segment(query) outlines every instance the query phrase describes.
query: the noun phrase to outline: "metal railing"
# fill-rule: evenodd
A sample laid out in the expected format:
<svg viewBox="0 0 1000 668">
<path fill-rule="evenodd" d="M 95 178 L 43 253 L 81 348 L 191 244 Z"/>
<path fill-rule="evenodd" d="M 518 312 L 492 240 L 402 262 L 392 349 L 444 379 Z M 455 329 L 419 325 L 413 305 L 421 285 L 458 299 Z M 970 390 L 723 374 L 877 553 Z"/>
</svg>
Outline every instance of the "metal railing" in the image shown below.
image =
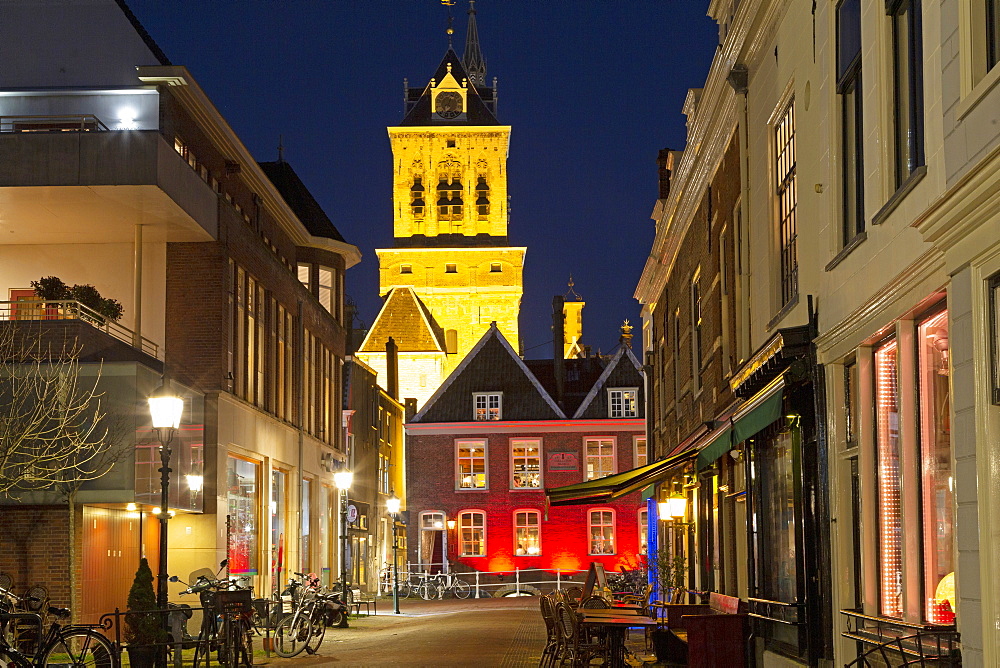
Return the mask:
<svg viewBox="0 0 1000 668">
<path fill-rule="evenodd" d="M 864 668 L 871 666 L 961 666 L 961 654 L 960 635 L 954 625 L 939 625 L 917 624 L 865 614 L 859 610 L 844 609 L 839 612 L 847 619 L 847 630 L 840 634 L 858 643 L 858 656 L 846 666 Z"/>
<path fill-rule="evenodd" d="M 60 320 L 80 320 L 127 344 L 137 348 L 147 355 L 159 359 L 158 344 L 144 337 L 137 337 L 133 331 L 116 322 L 110 320 L 80 302 L 73 300 L 39 301 L 0 301 L 0 321 L 37 321 Z M 140 341 L 136 346 L 136 337 Z"/>
<path fill-rule="evenodd" d="M 544 569 L 522 569 L 516 568 L 512 571 L 478 571 L 460 572 L 449 568 L 450 576 L 468 583 L 472 588 L 472 596 L 478 598 L 533 594 L 543 589 L 559 590 L 572 586 L 581 586 L 583 581 L 571 579 L 576 575 L 585 574 L 587 570 L 563 569 L 550 570 Z M 425 578 L 437 576 L 429 572 L 433 569 L 440 568 L 444 564 L 420 564 L 408 563 L 404 566 L 400 564 L 398 577 L 401 581 L 408 578 L 414 587 L 418 586 Z M 391 596 L 391 587 L 388 588 Z"/>
<path fill-rule="evenodd" d="M 0 116 L 0 133 L 39 132 L 106 132 L 110 130 L 99 118 L 91 114 L 81 114 L 77 115 L 37 115 L 15 116 Z"/>
</svg>

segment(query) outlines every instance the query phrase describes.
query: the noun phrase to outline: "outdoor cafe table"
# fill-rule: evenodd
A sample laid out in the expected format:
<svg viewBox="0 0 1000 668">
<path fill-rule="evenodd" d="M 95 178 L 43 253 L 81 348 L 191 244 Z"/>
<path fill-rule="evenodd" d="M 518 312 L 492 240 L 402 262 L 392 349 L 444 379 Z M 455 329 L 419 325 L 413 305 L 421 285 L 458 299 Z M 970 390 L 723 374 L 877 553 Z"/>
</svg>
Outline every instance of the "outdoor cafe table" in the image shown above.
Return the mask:
<svg viewBox="0 0 1000 668">
<path fill-rule="evenodd" d="M 609 644 L 609 658 L 608 665 L 614 668 L 622 668 L 626 666 L 625 657 L 626 652 L 625 641 L 627 630 L 632 627 L 654 627 L 658 625 L 657 621 L 649 617 L 635 614 L 627 614 L 608 615 L 614 610 L 593 610 L 589 609 L 584 611 L 581 621 L 581 625 L 606 630 Z"/>
</svg>

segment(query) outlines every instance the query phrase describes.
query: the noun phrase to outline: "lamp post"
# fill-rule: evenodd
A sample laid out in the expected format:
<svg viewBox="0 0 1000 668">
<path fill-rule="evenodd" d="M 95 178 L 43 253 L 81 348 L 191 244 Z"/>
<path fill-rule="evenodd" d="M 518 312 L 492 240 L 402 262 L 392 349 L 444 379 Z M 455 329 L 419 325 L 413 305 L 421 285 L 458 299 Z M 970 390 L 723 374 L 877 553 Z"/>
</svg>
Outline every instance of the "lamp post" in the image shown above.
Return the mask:
<svg viewBox="0 0 1000 668">
<path fill-rule="evenodd" d="M 393 489 L 389 498 L 386 502 L 387 511 L 392 519 L 393 540 L 392 544 L 393 556 L 393 601 L 395 614 L 400 614 L 398 595 L 398 547 L 397 524 L 401 501 L 395 494 Z"/>
<path fill-rule="evenodd" d="M 353 480 L 353 474 L 350 470 L 344 469 L 334 474 L 335 485 L 341 493 L 342 542 L 341 561 L 342 586 L 343 602 L 348 605 L 347 560 L 346 562 L 347 553 L 348 539 L 347 532 L 348 492 Z"/>
<path fill-rule="evenodd" d="M 167 605 L 167 550 L 168 542 L 167 521 L 169 517 L 168 507 L 170 463 L 171 451 L 169 446 L 179 425 L 184 405 L 183 399 L 169 390 L 168 381 L 163 380 L 160 385 L 148 398 L 149 407 L 153 429 L 156 433 L 160 446 L 161 501 L 158 514 L 160 523 L 159 540 L 159 557 L 157 591 L 157 607 L 164 610 Z M 164 627 L 167 627 L 167 619 L 164 615 Z"/>
</svg>

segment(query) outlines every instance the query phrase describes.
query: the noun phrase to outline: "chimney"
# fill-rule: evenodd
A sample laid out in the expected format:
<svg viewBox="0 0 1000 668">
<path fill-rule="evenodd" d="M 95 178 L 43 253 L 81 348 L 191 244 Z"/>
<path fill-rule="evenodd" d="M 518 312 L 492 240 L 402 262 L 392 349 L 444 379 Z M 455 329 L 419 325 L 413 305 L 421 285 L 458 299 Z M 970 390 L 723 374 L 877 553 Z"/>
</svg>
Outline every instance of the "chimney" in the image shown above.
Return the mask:
<svg viewBox="0 0 1000 668">
<path fill-rule="evenodd" d="M 564 298 L 560 296 L 555 296 L 552 302 L 553 360 L 553 369 L 555 380 L 556 395 L 555 399 L 560 408 L 563 408 L 565 378 L 564 325 Z"/>
<path fill-rule="evenodd" d="M 393 338 L 389 337 L 386 343 L 386 347 L 387 385 L 386 390 L 393 399 L 398 401 L 399 392 L 398 381 L 398 349 Z"/>
<path fill-rule="evenodd" d="M 407 398 L 404 400 L 405 414 L 405 421 L 409 423 L 417 412 L 417 398 Z"/>
</svg>

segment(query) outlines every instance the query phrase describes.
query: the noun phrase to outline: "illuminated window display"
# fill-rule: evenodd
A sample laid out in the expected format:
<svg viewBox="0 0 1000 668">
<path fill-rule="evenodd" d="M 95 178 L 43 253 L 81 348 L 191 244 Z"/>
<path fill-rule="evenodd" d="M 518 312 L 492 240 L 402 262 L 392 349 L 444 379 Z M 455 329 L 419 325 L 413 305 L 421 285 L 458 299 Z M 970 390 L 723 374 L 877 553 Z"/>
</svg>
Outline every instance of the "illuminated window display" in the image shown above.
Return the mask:
<svg viewBox="0 0 1000 668">
<path fill-rule="evenodd" d="M 942 311 L 922 321 L 918 327 L 918 353 L 920 437 L 924 591 L 926 600 L 925 616 L 928 622 L 949 624 L 954 621 L 953 502 L 953 483 L 951 462 L 949 370 L 948 312 Z M 948 581 L 952 582 L 950 593 L 948 589 Z"/>
<path fill-rule="evenodd" d="M 257 561 L 259 528 L 257 511 L 259 500 L 259 465 L 253 462 L 230 456 L 227 461 L 227 502 L 231 525 L 230 548 L 228 556 L 230 573 L 236 575 L 254 575 L 258 573 L 258 565 Z"/>
<path fill-rule="evenodd" d="M 485 556 L 485 514 L 481 512 L 469 511 L 460 514 L 460 556 Z"/>
<path fill-rule="evenodd" d="M 902 549 L 901 482 L 897 373 L 897 342 L 892 340 L 879 347 L 875 353 L 875 408 L 878 500 L 878 541 L 880 596 L 880 613 L 889 617 L 900 617 L 902 613 Z"/>
<path fill-rule="evenodd" d="M 589 517 L 590 539 L 590 555 L 615 554 L 614 527 L 614 514 L 613 510 L 590 510 Z"/>
</svg>

